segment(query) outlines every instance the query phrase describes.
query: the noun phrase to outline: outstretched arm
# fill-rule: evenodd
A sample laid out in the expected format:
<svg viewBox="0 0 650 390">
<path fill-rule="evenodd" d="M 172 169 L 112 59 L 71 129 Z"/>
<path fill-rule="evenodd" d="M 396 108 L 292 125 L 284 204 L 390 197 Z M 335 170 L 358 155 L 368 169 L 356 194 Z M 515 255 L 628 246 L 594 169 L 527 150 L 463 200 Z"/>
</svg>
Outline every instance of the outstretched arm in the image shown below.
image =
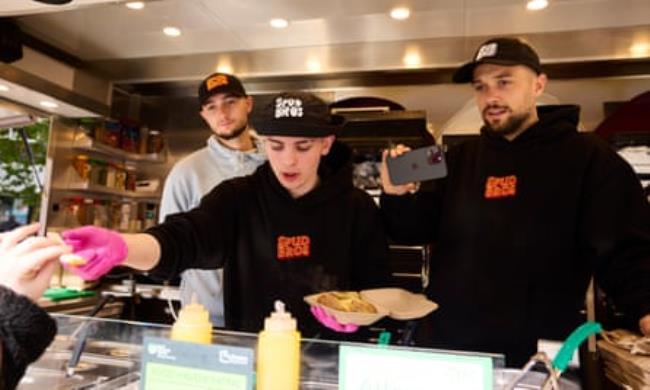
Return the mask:
<svg viewBox="0 0 650 390">
<path fill-rule="evenodd" d="M 63 260 L 63 266 L 87 280 L 93 280 L 102 276 L 118 265 L 125 265 L 138 270 L 150 270 L 158 264 L 160 257 L 160 245 L 154 237 L 148 234 L 123 234 L 103 228 L 92 226 L 83 227 L 69 230 L 62 233 L 63 240 L 73 248 L 74 254 L 82 258 L 78 263 L 70 263 Z"/>
</svg>

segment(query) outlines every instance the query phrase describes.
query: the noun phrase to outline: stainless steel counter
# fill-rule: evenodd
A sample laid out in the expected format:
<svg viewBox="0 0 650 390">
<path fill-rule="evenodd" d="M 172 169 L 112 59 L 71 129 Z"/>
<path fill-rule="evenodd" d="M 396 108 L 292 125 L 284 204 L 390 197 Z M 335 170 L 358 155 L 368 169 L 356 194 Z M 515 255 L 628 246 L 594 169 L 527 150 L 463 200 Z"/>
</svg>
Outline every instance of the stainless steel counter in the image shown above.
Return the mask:
<svg viewBox="0 0 650 390">
<path fill-rule="evenodd" d="M 169 337 L 170 327 L 166 325 L 132 322 L 102 318 L 92 318 L 66 315 L 53 313 L 53 317 L 58 321 L 58 334 L 44 355 L 36 362 L 29 367 L 18 388 L 22 390 L 31 389 L 86 389 L 90 388 L 113 389 L 137 389 L 140 376 L 140 360 L 144 336 Z M 343 345 L 372 346 L 368 344 L 343 343 L 325 340 L 303 339 L 301 350 L 301 389 L 338 389 L 339 357 L 339 348 Z M 222 331 L 214 331 L 213 336 L 213 343 L 224 345 L 255 348 L 258 335 L 245 333 Z M 88 334 L 87 342 L 73 375 L 65 376 L 66 368 L 76 341 L 83 332 Z M 494 381 L 496 389 L 500 389 L 514 373 L 503 369 L 504 361 L 502 355 L 484 355 L 492 358 L 495 369 Z M 384 347 L 405 350 L 435 352 L 451 352 L 389 346 Z M 567 384 L 563 389 L 576 389 L 577 387 Z M 529 378 L 531 386 L 538 378 Z M 459 353 L 474 356 L 479 354 Z M 520 388 L 536 388 L 536 387 L 516 387 Z M 81 331 L 85 326 L 88 331 Z"/>
</svg>

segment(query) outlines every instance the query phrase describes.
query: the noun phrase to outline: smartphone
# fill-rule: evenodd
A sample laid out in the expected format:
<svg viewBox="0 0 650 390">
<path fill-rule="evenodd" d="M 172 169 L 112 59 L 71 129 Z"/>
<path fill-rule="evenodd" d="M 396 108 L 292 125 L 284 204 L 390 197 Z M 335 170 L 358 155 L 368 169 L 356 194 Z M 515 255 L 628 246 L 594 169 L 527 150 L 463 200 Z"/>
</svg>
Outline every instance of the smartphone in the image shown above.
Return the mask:
<svg viewBox="0 0 650 390">
<path fill-rule="evenodd" d="M 404 184 L 412 182 L 418 182 L 445 177 L 448 174 L 443 152 L 439 146 L 432 145 L 413 150 L 394 158 L 388 157 L 387 162 L 388 172 L 392 183 L 396 185 Z"/>
</svg>

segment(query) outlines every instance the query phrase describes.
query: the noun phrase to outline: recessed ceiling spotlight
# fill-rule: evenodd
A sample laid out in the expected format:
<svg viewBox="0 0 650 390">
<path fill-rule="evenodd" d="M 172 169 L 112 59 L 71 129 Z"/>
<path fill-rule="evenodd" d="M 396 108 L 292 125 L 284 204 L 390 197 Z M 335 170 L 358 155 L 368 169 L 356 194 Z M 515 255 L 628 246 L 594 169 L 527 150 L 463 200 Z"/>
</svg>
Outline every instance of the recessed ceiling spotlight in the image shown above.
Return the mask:
<svg viewBox="0 0 650 390">
<path fill-rule="evenodd" d="M 286 19 L 280 18 L 273 18 L 275 19 L 271 19 L 269 23 L 270 25 L 271 26 L 278 29 L 286 28 L 287 27 L 289 23 Z"/>
<path fill-rule="evenodd" d="M 317 58 L 311 58 L 307 60 L 306 65 L 307 69 L 311 72 L 320 72 L 322 68 L 321 63 Z"/>
<path fill-rule="evenodd" d="M 168 26 L 163 28 L 163 33 L 168 36 L 173 37 L 177 37 L 181 35 L 181 31 L 179 28 L 171 26 Z"/>
<path fill-rule="evenodd" d="M 410 16 L 410 9 L 406 7 L 395 7 L 397 8 L 393 8 L 390 12 L 390 16 L 394 19 L 399 20 L 404 20 L 409 18 Z"/>
<path fill-rule="evenodd" d="M 403 63 L 408 67 L 417 67 L 421 64 L 421 60 L 422 62 L 420 55 L 417 53 L 410 53 L 406 55 L 405 55 L 403 59 Z"/>
<path fill-rule="evenodd" d="M 650 56 L 650 43 L 644 42 L 637 42 L 630 47 L 630 53 L 631 53 L 633 57 L 638 58 L 646 57 Z"/>
<path fill-rule="evenodd" d="M 534 11 L 543 9 L 547 7 L 548 5 L 548 0 L 528 0 L 527 5 L 527 9 L 530 10 Z"/>
<path fill-rule="evenodd" d="M 0 92 L 7 92 L 11 89 L 8 86 L 1 84 L 0 85 Z"/>
<path fill-rule="evenodd" d="M 233 70 L 232 66 L 228 64 L 221 64 L 217 66 L 215 70 L 220 73 L 225 73 L 230 74 L 234 73 Z"/>
<path fill-rule="evenodd" d="M 53 109 L 58 108 L 58 104 L 54 102 L 45 100 L 43 101 L 41 101 L 40 104 L 43 107 Z"/>
<path fill-rule="evenodd" d="M 128 2 L 124 5 L 128 8 L 134 10 L 140 10 L 144 8 L 145 7 L 145 3 L 141 1 L 131 1 L 133 2 Z"/>
</svg>

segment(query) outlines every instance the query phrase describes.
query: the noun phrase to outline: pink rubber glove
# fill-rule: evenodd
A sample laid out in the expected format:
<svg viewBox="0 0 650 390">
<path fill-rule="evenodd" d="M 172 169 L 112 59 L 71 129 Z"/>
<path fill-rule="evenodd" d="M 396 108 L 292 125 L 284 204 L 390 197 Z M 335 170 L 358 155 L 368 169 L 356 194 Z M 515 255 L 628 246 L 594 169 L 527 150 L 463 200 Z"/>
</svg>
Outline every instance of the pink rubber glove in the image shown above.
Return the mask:
<svg viewBox="0 0 650 390">
<path fill-rule="evenodd" d="M 73 253 L 86 259 L 87 263 L 79 266 L 75 266 L 62 263 L 65 268 L 80 276 L 85 280 L 95 280 L 107 273 L 114 267 L 120 264 L 126 259 L 128 252 L 128 247 L 120 234 L 107 229 L 93 226 L 85 226 L 79 228 L 68 230 L 61 234 L 65 243 L 73 248 Z"/>
<path fill-rule="evenodd" d="M 337 321 L 334 317 L 326 313 L 324 309 L 318 306 L 311 306 L 311 312 L 316 319 L 323 325 L 328 328 L 337 332 L 344 333 L 352 333 L 357 331 L 359 327 L 353 324 L 342 324 Z"/>
</svg>

